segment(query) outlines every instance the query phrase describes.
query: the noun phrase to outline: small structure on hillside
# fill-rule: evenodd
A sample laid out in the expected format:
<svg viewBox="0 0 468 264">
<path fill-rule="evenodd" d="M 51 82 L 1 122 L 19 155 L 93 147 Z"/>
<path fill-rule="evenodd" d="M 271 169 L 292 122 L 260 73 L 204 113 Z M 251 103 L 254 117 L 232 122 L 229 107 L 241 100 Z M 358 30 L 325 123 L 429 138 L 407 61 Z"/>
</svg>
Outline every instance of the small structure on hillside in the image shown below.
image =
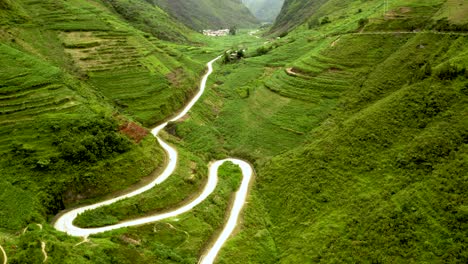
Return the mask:
<svg viewBox="0 0 468 264">
<path fill-rule="evenodd" d="M 217 37 L 222 36 L 227 36 L 229 33 L 229 29 L 222 29 L 218 30 L 203 30 L 203 34 L 207 36 L 213 36 Z"/>
</svg>

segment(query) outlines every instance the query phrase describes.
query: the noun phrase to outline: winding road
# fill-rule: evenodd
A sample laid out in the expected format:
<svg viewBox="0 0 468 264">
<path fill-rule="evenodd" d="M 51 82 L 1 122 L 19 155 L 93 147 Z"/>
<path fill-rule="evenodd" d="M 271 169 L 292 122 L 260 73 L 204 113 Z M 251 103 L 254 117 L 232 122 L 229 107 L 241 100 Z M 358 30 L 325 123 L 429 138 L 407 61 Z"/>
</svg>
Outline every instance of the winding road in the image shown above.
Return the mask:
<svg viewBox="0 0 468 264">
<path fill-rule="evenodd" d="M 2 251 L 3 257 L 3 264 L 7 264 L 8 260 L 6 253 L 3 247 L 0 245 L 0 251 Z"/>
<path fill-rule="evenodd" d="M 244 161 L 232 158 L 213 162 L 209 165 L 208 181 L 200 195 L 190 202 L 174 210 L 164 213 L 152 215 L 136 219 L 122 222 L 114 225 L 96 228 L 81 228 L 72 224 L 78 215 L 88 210 L 92 210 L 107 205 L 114 203 L 123 199 L 135 196 L 149 190 L 165 181 L 174 171 L 176 167 L 178 154 L 176 150 L 161 139 L 158 135 L 160 131 L 166 127 L 169 122 L 178 121 L 187 114 L 204 93 L 208 77 L 213 71 L 213 63 L 221 57 L 218 57 L 207 63 L 208 71 L 203 77 L 200 85 L 200 89 L 191 101 L 187 104 L 183 110 L 170 120 L 158 126 L 151 131 L 166 152 L 168 161 L 165 169 L 155 180 L 144 186 L 127 194 L 98 203 L 70 210 L 59 216 L 53 225 L 57 230 L 65 232 L 72 236 L 82 237 L 86 238 L 91 235 L 121 228 L 142 225 L 174 217 L 189 211 L 202 202 L 214 191 L 218 181 L 218 168 L 225 162 L 231 162 L 239 166 L 242 170 L 243 178 L 240 188 L 236 193 L 235 199 L 227 221 L 221 233 L 214 243 L 200 259 L 199 263 L 206 264 L 213 263 L 218 253 L 223 245 L 232 233 L 237 224 L 240 213 L 246 200 L 250 182 L 254 171 L 251 165 Z"/>
</svg>

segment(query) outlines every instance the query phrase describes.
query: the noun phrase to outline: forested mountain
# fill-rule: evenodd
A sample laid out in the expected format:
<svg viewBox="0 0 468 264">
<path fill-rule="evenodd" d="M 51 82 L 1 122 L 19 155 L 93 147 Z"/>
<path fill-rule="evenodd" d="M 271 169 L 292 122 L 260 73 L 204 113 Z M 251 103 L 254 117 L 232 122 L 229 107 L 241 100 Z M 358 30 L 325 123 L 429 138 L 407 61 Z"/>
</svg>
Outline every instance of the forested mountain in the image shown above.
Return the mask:
<svg viewBox="0 0 468 264">
<path fill-rule="evenodd" d="M 281 10 L 275 21 L 272 32 L 280 33 L 285 32 L 301 24 L 307 20 L 312 14 L 317 12 L 318 8 L 323 4 L 327 2 L 327 0 L 311 0 L 313 1 L 305 0 L 285 0 Z"/>
<path fill-rule="evenodd" d="M 258 22 L 248 9 L 242 4 L 241 0 L 148 0 L 151 2 L 159 6 L 191 28 L 198 30 L 207 29 L 229 28 L 235 26 L 241 28 L 252 27 L 258 23 Z"/>
<path fill-rule="evenodd" d="M 279 13 L 284 2 L 284 0 L 242 0 L 242 1 L 261 22 L 274 22 L 276 18 Z"/>
</svg>

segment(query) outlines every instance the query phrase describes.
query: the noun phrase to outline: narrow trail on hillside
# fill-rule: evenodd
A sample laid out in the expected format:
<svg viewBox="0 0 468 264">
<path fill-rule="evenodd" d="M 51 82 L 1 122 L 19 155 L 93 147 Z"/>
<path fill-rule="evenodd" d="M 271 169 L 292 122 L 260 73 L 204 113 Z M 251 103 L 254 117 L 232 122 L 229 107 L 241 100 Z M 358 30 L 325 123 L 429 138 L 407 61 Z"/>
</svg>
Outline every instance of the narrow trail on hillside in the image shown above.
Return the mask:
<svg viewBox="0 0 468 264">
<path fill-rule="evenodd" d="M 41 250 L 44 256 L 43 264 L 44 263 L 47 261 L 48 257 L 46 250 L 46 243 L 43 241 L 41 241 Z"/>
<path fill-rule="evenodd" d="M 185 205 L 171 211 L 164 213 L 152 215 L 136 219 L 121 222 L 117 224 L 113 225 L 96 228 L 81 228 L 74 225 L 73 222 L 78 215 L 86 211 L 95 209 L 103 206 L 112 204 L 123 199 L 133 197 L 149 190 L 165 181 L 174 171 L 176 167 L 178 154 L 176 150 L 158 136 L 159 132 L 165 128 L 169 122 L 174 122 L 179 120 L 184 117 L 200 98 L 203 94 L 206 86 L 207 80 L 213 71 L 213 63 L 221 57 L 218 57 L 207 63 L 208 71 L 204 76 L 200 84 L 200 90 L 181 112 L 168 121 L 158 126 L 151 131 L 167 154 L 167 165 L 163 172 L 154 180 L 148 184 L 127 194 L 120 196 L 91 205 L 81 207 L 67 211 L 59 215 L 53 226 L 58 230 L 73 236 L 86 238 L 90 235 L 96 234 L 125 227 L 129 227 L 142 225 L 174 217 L 189 211 L 202 202 L 214 191 L 218 180 L 218 169 L 224 162 L 232 162 L 240 167 L 243 175 L 242 183 L 239 189 L 236 193 L 234 202 L 229 215 L 228 220 L 219 236 L 211 247 L 207 249 L 207 253 L 202 256 L 199 263 L 208 264 L 213 263 L 222 246 L 230 236 L 237 225 L 239 216 L 247 197 L 249 187 L 254 171 L 252 166 L 248 163 L 242 160 L 231 158 L 210 163 L 207 183 L 199 196 Z"/>
<path fill-rule="evenodd" d="M 3 264 L 7 264 L 8 260 L 6 253 L 3 247 L 0 245 L 0 251 L 2 251 L 3 257 Z"/>
<path fill-rule="evenodd" d="M 362 31 L 364 32 L 345 33 L 341 35 L 379 35 L 400 34 L 425 34 L 446 35 L 453 35 L 464 36 L 468 36 L 468 33 L 460 32 L 449 32 L 429 31 L 367 31 L 369 32 Z"/>
</svg>

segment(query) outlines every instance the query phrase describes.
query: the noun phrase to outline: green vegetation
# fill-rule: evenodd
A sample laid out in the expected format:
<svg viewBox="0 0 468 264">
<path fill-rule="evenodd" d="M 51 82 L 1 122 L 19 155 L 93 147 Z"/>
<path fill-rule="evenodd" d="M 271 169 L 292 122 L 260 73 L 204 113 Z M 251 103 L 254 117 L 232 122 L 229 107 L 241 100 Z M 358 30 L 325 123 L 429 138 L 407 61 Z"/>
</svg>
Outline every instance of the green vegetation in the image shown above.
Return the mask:
<svg viewBox="0 0 468 264">
<path fill-rule="evenodd" d="M 284 0 L 272 0 L 274 1 L 268 0 L 242 0 L 242 1 L 250 10 L 257 18 L 259 21 L 264 22 L 273 22 L 279 13 L 280 13 Z"/>
<path fill-rule="evenodd" d="M 173 19 L 166 13 L 156 6 L 151 4 L 147 1 L 110 0 L 104 0 L 104 2 L 109 4 L 115 11 L 137 28 L 150 34 L 159 39 L 177 42 L 186 42 L 190 38 L 190 34 L 189 30 Z"/>
<path fill-rule="evenodd" d="M 205 63 L 226 51 L 238 51 L 229 63 L 217 62 L 206 92 L 183 121 L 169 124 L 162 136 L 179 150 L 180 158 L 176 172 L 167 181 L 144 194 L 80 215 L 75 222 L 81 226 L 101 226 L 176 208 L 196 196 L 205 185 L 208 162 L 227 157 L 243 158 L 254 164 L 257 173 L 239 227 L 220 253 L 217 263 L 434 263 L 468 263 L 467 247 L 468 101 L 468 40 L 465 1 L 390 1 L 386 11 L 381 1 L 324 0 L 320 1 L 287 0 L 267 39 L 257 38 L 239 26 L 236 35 L 210 39 L 193 33 L 163 12 L 181 6 L 191 6 L 191 1 L 166 3 L 157 8 L 152 1 L 54 1 L 0 1 L 0 61 L 9 67 L 0 68 L 0 154 L 0 203 L 0 240 L 12 264 L 42 262 L 41 242 L 46 241 L 49 263 L 196 263 L 223 226 L 233 193 L 239 186 L 240 170 L 229 163 L 220 169 L 220 182 L 214 194 L 192 211 L 175 218 L 144 226 L 117 230 L 93 236 L 85 243 L 56 231 L 47 223 L 62 208 L 100 200 L 133 184 L 142 184 L 157 174 L 165 157 L 147 129 L 180 108 L 195 90 Z M 193 27 L 207 24 L 184 20 Z"/>
<path fill-rule="evenodd" d="M 257 20 L 241 2 L 240 0 L 225 0 L 221 1 L 215 0 L 148 0 L 146 1 L 156 5 L 165 10 L 170 14 L 189 27 L 196 30 L 226 28 L 236 25 L 243 28 L 248 28 L 258 24 Z"/>
</svg>

